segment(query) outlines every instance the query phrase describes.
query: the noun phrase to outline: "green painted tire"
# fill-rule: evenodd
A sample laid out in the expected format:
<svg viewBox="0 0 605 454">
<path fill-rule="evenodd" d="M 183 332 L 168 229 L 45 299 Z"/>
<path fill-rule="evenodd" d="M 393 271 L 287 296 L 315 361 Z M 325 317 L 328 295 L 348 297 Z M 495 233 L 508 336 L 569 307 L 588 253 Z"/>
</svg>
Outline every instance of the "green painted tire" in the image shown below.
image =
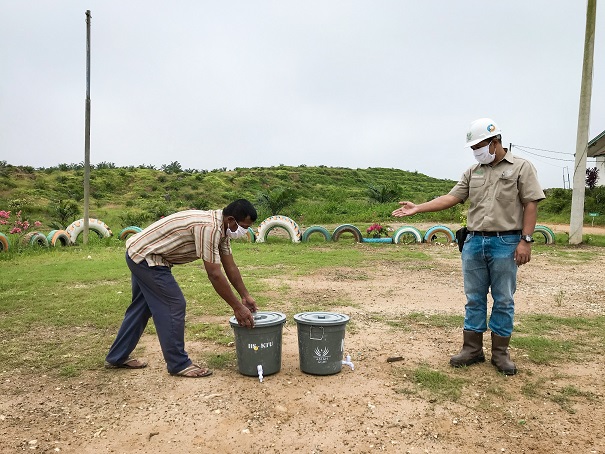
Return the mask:
<svg viewBox="0 0 605 454">
<path fill-rule="evenodd" d="M 128 226 L 121 230 L 119 234 L 119 239 L 124 241 L 125 240 L 126 240 L 129 235 L 133 235 L 138 233 L 142 231 L 141 227 L 135 226 Z"/>
<path fill-rule="evenodd" d="M 307 242 L 309 238 L 310 235 L 314 233 L 320 233 L 324 237 L 326 241 L 331 241 L 332 237 L 328 230 L 321 226 L 311 226 L 303 232 L 302 239 L 303 242 Z"/>
<path fill-rule="evenodd" d="M 532 236 L 536 236 L 536 234 L 541 234 L 545 239 L 545 244 L 554 244 L 555 242 L 555 235 L 553 231 L 549 228 L 545 226 L 540 225 L 536 225 L 535 229 Z"/>
<path fill-rule="evenodd" d="M 430 243 L 433 242 L 434 238 L 437 234 L 444 234 L 449 243 L 455 242 L 455 235 L 452 230 L 445 226 L 439 225 L 434 226 L 427 230 L 424 236 L 424 242 Z"/>
<path fill-rule="evenodd" d="M 46 237 L 49 245 L 54 247 L 57 246 L 57 242 L 59 242 L 59 245 L 64 247 L 70 245 L 70 240 L 69 236 L 65 230 L 52 230 Z"/>
<path fill-rule="evenodd" d="M 247 235 L 249 242 L 253 243 L 256 242 L 256 233 L 254 229 L 250 227 L 248 227 L 247 231 Z"/>
<path fill-rule="evenodd" d="M 332 240 L 335 242 L 339 240 L 340 236 L 344 233 L 352 233 L 357 243 L 361 243 L 363 239 L 363 236 L 360 230 L 355 226 L 351 224 L 344 224 L 335 228 L 332 234 Z"/>
<path fill-rule="evenodd" d="M 39 232 L 30 232 L 25 235 L 22 239 L 22 244 L 30 246 L 35 246 L 48 247 L 49 245 L 46 236 Z"/>
</svg>

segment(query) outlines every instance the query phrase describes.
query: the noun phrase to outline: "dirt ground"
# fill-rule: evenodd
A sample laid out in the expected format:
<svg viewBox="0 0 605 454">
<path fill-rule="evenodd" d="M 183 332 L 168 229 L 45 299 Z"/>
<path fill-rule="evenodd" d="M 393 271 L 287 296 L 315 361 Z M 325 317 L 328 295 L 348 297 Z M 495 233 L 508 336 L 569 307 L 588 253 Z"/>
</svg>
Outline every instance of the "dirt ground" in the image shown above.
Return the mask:
<svg viewBox="0 0 605 454">
<path fill-rule="evenodd" d="M 384 321 L 412 313 L 463 315 L 464 299 L 459 256 L 456 246 L 416 245 L 434 256 L 432 262 L 387 262 L 373 270 L 335 269 L 329 273 L 279 281 L 290 286 L 292 295 L 320 304 L 338 295 L 348 303 L 329 309 L 352 317 L 345 338 L 345 352 L 351 355 L 355 370 L 345 366 L 337 375 L 315 376 L 300 372 L 296 325 L 287 323 L 284 331 L 281 372 L 265 377 L 264 381 L 240 375 L 236 365 L 216 371 L 210 378 L 188 380 L 167 375 L 156 337 L 146 334 L 141 342 L 149 368 L 133 371 L 91 371 L 71 380 L 2 370 L 0 374 L 0 447 L 1 452 L 126 453 L 283 453 L 363 453 L 380 452 L 403 453 L 605 453 L 604 360 L 601 352 L 553 365 L 536 365 L 514 349 L 510 352 L 520 371 L 515 377 L 502 377 L 488 362 L 465 369 L 449 369 L 448 360 L 460 348 L 461 330 L 416 324 L 408 330 L 390 328 Z M 597 251 L 597 258 L 591 261 L 558 258 L 547 250 L 534 253 L 531 263 L 519 269 L 516 314 L 549 314 L 557 316 L 605 316 L 603 273 L 605 266 L 605 251 L 587 246 L 577 251 Z M 466 380 L 459 400 L 441 399 L 416 388 L 409 373 L 421 365 Z M 216 345 L 190 341 L 186 347 L 192 359 L 217 349 Z M 551 397 L 566 389 L 577 390 L 564 405 Z M 387 357 L 401 356 L 403 361 L 387 362 Z M 489 355 L 489 336 L 485 335 L 487 359 Z M 558 232 L 565 226 L 550 226 Z"/>
</svg>

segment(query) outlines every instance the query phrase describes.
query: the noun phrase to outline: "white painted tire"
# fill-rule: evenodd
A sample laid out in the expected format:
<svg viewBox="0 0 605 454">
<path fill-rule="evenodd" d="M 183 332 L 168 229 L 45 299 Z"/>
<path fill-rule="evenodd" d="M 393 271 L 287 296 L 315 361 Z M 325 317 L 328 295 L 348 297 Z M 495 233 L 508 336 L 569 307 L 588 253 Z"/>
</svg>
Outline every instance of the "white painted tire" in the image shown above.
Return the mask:
<svg viewBox="0 0 605 454">
<path fill-rule="evenodd" d="M 285 216 L 279 215 L 275 215 L 268 218 L 261 222 L 258 228 L 258 232 L 256 236 L 256 241 L 261 243 L 266 241 L 268 233 L 275 228 L 282 228 L 287 231 L 292 241 L 293 242 L 297 243 L 301 241 L 301 235 L 299 227 L 293 220 Z"/>
<path fill-rule="evenodd" d="M 89 230 L 96 232 L 99 237 L 104 238 L 111 237 L 113 234 L 109 228 L 103 221 L 93 218 L 89 218 Z M 70 224 L 66 229 L 66 231 L 69 236 L 71 245 L 76 244 L 77 239 L 79 235 L 84 229 L 84 219 L 80 219 Z"/>
<path fill-rule="evenodd" d="M 421 232 L 416 228 L 412 226 L 403 226 L 398 228 L 393 235 L 393 243 L 398 244 L 402 238 L 402 237 L 406 238 L 410 235 L 414 238 L 416 243 L 422 243 L 423 239 Z"/>
<path fill-rule="evenodd" d="M 545 226 L 540 225 L 536 225 L 535 229 L 532 236 L 536 236 L 536 234 L 540 234 L 544 237 L 545 241 L 545 244 L 554 244 L 555 242 L 555 235 L 553 231 L 549 228 Z"/>
</svg>

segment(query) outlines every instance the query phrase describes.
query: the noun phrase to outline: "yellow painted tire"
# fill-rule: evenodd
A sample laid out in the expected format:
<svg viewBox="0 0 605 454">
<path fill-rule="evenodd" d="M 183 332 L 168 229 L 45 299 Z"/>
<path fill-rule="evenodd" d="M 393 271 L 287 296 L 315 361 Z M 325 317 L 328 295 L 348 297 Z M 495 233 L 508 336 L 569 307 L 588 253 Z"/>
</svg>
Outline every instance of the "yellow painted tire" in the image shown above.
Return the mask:
<svg viewBox="0 0 605 454">
<path fill-rule="evenodd" d="M 65 230 L 52 230 L 46 237 L 49 245 L 54 247 L 57 246 L 57 241 L 60 246 L 67 246 L 70 244 L 70 240 L 69 236 Z"/>
<path fill-rule="evenodd" d="M 138 233 L 142 231 L 141 227 L 135 226 L 128 226 L 120 231 L 119 236 L 118 236 L 120 240 L 124 240 L 123 241 L 127 239 L 129 235 L 133 235 Z"/>
<path fill-rule="evenodd" d="M 0 252 L 6 252 L 9 250 L 9 246 L 8 239 L 4 234 L 0 233 Z"/>
</svg>

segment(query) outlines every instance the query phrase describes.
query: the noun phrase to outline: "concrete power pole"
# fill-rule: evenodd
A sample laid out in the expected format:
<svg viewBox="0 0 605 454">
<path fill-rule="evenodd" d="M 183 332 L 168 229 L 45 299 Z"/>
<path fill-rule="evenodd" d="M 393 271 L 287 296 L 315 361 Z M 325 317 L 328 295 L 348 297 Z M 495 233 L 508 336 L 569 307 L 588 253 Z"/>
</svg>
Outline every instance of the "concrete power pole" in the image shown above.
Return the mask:
<svg viewBox="0 0 605 454">
<path fill-rule="evenodd" d="M 588 0 L 587 7 L 585 41 L 579 111 L 575 160 L 573 182 L 572 205 L 571 210 L 569 244 L 580 244 L 582 240 L 582 232 L 584 216 L 585 183 L 586 171 L 587 146 L 589 137 L 590 112 L 592 87 L 594 46 L 596 15 L 596 0 Z"/>
<path fill-rule="evenodd" d="M 89 195 L 90 173 L 90 112 L 91 108 L 90 93 L 90 43 L 91 15 L 90 10 L 86 10 L 86 35 L 87 39 L 86 44 L 86 92 L 85 115 L 85 149 L 84 172 L 84 220 L 83 243 L 87 245 L 89 232 Z"/>
</svg>

